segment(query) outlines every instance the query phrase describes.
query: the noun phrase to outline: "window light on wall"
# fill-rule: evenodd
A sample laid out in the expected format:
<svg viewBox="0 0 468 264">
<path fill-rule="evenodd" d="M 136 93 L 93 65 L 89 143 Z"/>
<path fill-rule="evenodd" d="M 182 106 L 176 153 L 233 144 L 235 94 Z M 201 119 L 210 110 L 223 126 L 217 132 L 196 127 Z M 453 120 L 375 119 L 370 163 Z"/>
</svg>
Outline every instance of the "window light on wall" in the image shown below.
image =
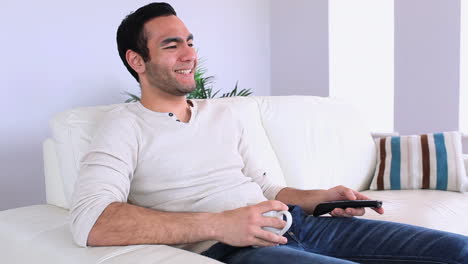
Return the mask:
<svg viewBox="0 0 468 264">
<path fill-rule="evenodd" d="M 394 0 L 352 0 L 329 0 L 329 52 L 330 96 L 342 98 L 356 106 L 370 129 L 374 132 L 393 132 L 394 128 Z"/>
</svg>

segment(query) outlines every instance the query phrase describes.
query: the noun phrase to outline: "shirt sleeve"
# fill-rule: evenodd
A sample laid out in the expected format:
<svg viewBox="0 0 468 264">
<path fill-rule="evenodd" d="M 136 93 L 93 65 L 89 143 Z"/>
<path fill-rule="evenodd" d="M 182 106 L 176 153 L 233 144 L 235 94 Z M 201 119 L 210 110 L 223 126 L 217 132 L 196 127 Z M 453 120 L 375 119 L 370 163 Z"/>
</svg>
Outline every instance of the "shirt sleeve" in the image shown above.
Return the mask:
<svg viewBox="0 0 468 264">
<path fill-rule="evenodd" d="M 133 120 L 129 118 L 109 118 L 98 128 L 91 142 L 88 150 L 84 155 L 80 162 L 80 167 L 77 180 L 75 184 L 71 202 L 70 217 L 70 226 L 74 241 L 80 246 L 86 247 L 89 233 L 97 220 L 107 206 L 114 202 L 127 202 L 131 182 L 137 162 L 137 157 L 139 142 L 138 134 Z"/>
<path fill-rule="evenodd" d="M 238 117 L 233 113 L 234 117 L 236 118 L 241 132 L 240 134 L 239 145 L 238 149 L 244 163 L 244 167 L 242 171 L 245 176 L 249 177 L 261 187 L 264 196 L 269 200 L 274 200 L 279 191 L 285 187 L 281 185 L 276 184 L 268 177 L 267 160 L 266 162 L 263 156 L 260 148 L 264 147 L 255 143 L 255 134 L 250 132 L 242 123 Z"/>
</svg>

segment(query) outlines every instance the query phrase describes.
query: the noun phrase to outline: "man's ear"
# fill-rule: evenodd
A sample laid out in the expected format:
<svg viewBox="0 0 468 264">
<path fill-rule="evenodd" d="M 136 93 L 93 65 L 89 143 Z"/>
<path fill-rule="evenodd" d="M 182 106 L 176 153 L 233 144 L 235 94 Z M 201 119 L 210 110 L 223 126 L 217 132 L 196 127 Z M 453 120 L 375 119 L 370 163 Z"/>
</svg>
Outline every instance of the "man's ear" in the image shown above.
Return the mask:
<svg viewBox="0 0 468 264">
<path fill-rule="evenodd" d="M 131 68 L 138 73 L 142 73 L 145 72 L 145 63 L 143 59 L 138 53 L 133 51 L 129 49 L 126 53 L 126 59 Z"/>
</svg>

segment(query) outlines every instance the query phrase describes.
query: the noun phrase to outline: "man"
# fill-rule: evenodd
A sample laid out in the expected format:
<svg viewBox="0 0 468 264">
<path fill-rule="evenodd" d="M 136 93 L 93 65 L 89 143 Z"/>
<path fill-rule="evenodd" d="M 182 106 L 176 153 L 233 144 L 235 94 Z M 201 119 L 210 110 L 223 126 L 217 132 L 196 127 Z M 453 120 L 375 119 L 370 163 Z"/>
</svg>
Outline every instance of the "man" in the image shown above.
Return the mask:
<svg viewBox="0 0 468 264">
<path fill-rule="evenodd" d="M 82 246 L 101 246 L 143 244 L 162 244 L 175 245 L 229 263 L 282 263 L 289 261 L 296 263 L 348 263 L 352 260 L 364 263 L 397 263 L 403 261 L 441 263 L 468 263 L 467 237 L 406 225 L 353 218 L 364 214 L 364 209 L 335 209 L 331 214 L 336 217 L 308 217 L 318 203 L 327 201 L 369 199 L 362 194 L 341 185 L 327 190 L 299 190 L 276 185 L 268 180 L 268 174 L 252 155 L 243 135 L 247 133 L 229 107 L 216 105 L 207 100 L 198 102 L 186 100 L 185 95 L 195 89 L 194 74 L 198 59 L 193 46 L 193 37 L 170 5 L 163 3 L 151 3 L 139 9 L 125 18 L 118 29 L 117 38 L 119 53 L 125 66 L 141 85 L 141 102 L 127 104 L 107 114 L 105 120 L 98 130 L 83 160 L 73 196 L 71 214 L 71 228 L 75 241 Z M 293 225 L 284 237 L 261 229 L 266 226 L 282 229 L 286 223 L 276 218 L 262 216 L 263 212 L 289 210 L 293 216 Z M 383 208 L 375 208 L 378 213 L 383 214 Z"/>
</svg>

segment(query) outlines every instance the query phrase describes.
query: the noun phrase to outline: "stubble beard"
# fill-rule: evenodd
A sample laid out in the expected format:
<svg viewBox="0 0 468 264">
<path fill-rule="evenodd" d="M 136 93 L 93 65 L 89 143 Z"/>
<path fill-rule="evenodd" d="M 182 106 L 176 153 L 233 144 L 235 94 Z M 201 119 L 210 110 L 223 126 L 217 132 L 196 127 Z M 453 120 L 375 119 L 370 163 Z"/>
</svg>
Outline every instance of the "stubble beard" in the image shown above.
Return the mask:
<svg viewBox="0 0 468 264">
<path fill-rule="evenodd" d="M 145 66 L 148 73 L 148 79 L 151 86 L 155 87 L 169 94 L 176 96 L 185 96 L 190 93 L 196 89 L 196 83 L 194 79 L 193 84 L 184 85 L 177 81 L 172 72 L 159 70 L 157 69 L 162 68 L 157 65 L 149 63 Z"/>
</svg>

